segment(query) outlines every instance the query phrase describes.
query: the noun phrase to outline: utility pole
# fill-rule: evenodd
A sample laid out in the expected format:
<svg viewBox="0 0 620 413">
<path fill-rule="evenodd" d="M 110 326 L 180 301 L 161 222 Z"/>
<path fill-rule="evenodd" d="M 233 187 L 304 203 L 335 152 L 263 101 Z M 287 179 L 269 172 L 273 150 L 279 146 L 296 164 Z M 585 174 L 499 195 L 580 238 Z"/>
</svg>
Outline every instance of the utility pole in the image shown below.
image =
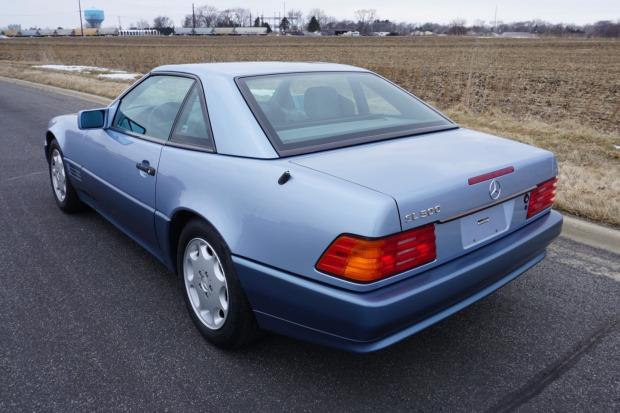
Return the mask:
<svg viewBox="0 0 620 413">
<path fill-rule="evenodd" d="M 192 3 L 192 33 L 195 33 L 195 14 L 194 3 Z"/>
<path fill-rule="evenodd" d="M 79 10 L 80 23 L 81 33 L 82 38 L 84 35 L 83 26 L 82 15 L 81 4 L 81 0 L 78 0 Z"/>
</svg>

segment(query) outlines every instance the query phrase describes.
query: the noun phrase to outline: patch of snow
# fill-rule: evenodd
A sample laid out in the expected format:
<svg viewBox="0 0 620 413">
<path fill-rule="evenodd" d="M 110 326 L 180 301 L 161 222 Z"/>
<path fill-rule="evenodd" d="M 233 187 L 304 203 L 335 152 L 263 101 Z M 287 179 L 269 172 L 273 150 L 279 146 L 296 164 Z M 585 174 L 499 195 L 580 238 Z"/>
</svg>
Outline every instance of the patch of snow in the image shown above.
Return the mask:
<svg viewBox="0 0 620 413">
<path fill-rule="evenodd" d="M 129 73 L 125 71 L 102 67 L 78 65 L 67 65 L 50 64 L 46 65 L 36 65 L 31 67 L 41 69 L 61 71 L 87 74 L 98 73 L 97 77 L 100 78 L 115 80 L 134 80 L 142 74 L 136 73 Z"/>
<path fill-rule="evenodd" d="M 614 145 L 615 149 L 620 150 L 620 145 Z"/>
<path fill-rule="evenodd" d="M 137 73 L 124 73 L 116 72 L 116 71 L 113 73 L 104 74 L 100 74 L 99 73 L 98 78 L 103 78 L 115 80 L 133 80 L 141 75 Z"/>
<path fill-rule="evenodd" d="M 82 72 L 86 73 L 95 72 L 118 72 L 110 70 L 112 69 L 101 67 L 88 66 L 78 65 L 65 65 L 49 64 L 47 65 L 36 65 L 32 67 L 44 69 L 73 72 Z"/>
</svg>

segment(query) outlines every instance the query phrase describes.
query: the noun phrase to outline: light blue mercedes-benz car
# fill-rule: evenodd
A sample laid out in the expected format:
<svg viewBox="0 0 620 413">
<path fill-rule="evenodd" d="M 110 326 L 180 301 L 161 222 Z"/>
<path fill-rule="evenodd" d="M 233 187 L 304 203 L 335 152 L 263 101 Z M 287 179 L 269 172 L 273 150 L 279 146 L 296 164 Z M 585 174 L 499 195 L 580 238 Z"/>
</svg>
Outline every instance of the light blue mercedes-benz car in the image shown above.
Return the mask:
<svg viewBox="0 0 620 413">
<path fill-rule="evenodd" d="M 161 66 L 146 75 L 107 107 L 51 119 L 44 146 L 55 200 L 64 212 L 76 212 L 89 205 L 178 274 L 191 317 L 202 334 L 215 345 L 232 349 L 252 340 L 262 329 L 356 352 L 369 352 L 393 344 L 453 314 L 510 282 L 543 259 L 547 245 L 561 232 L 562 216 L 551 209 L 555 197 L 557 165 L 552 152 L 463 128 L 388 80 L 358 67 L 319 63 L 244 62 Z"/>
</svg>

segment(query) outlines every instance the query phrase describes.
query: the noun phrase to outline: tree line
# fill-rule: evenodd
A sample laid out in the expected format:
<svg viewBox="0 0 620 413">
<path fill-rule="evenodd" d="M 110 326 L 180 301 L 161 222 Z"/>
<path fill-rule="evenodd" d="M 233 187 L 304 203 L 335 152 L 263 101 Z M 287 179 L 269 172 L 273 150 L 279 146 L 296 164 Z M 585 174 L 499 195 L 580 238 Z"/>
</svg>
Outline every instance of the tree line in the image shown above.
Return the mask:
<svg viewBox="0 0 620 413">
<path fill-rule="evenodd" d="M 235 7 L 221 10 L 211 5 L 198 6 L 192 13 L 186 15 L 181 23 L 183 27 L 205 28 L 210 27 L 267 27 L 268 31 L 277 30 L 284 33 L 317 32 L 329 33 L 351 31 L 356 31 L 363 35 L 379 32 L 395 35 L 407 35 L 415 32 L 448 35 L 488 35 L 510 32 L 520 32 L 555 36 L 620 37 L 620 20 L 616 21 L 607 20 L 585 25 L 554 23 L 538 20 L 506 23 L 502 22 L 487 22 L 483 20 L 476 20 L 469 25 L 464 19 L 456 19 L 447 24 L 429 22 L 421 23 L 395 22 L 379 18 L 376 9 L 361 9 L 354 11 L 354 19 L 338 19 L 325 13 L 323 9 L 312 9 L 305 14 L 300 10 L 290 9 L 281 19 L 275 29 L 270 26 L 272 20 L 252 13 L 249 8 Z M 131 28 L 173 28 L 173 21 L 167 16 L 157 16 L 151 24 L 143 20 L 133 24 Z"/>
</svg>

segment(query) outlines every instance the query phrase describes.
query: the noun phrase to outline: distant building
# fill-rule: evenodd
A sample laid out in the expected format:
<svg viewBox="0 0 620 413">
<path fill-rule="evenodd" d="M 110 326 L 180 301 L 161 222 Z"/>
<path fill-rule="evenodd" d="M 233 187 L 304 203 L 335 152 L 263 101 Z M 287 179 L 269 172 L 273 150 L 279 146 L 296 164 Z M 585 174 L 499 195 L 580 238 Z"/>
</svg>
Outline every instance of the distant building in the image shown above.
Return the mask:
<svg viewBox="0 0 620 413">
<path fill-rule="evenodd" d="M 236 27 L 235 30 L 235 34 L 240 35 L 266 35 L 267 33 L 267 28 L 265 27 Z"/>
<path fill-rule="evenodd" d="M 7 36 L 12 37 L 18 36 L 19 32 L 19 30 L 15 29 L 6 29 L 2 31 L 3 34 Z"/>
<path fill-rule="evenodd" d="M 210 27 L 205 27 L 207 28 L 195 28 L 193 34 L 198 35 L 210 35 L 215 34 L 214 31 L 214 29 Z"/>
<path fill-rule="evenodd" d="M 87 22 L 90 28 L 100 28 L 102 23 L 104 20 L 104 12 L 103 10 L 91 8 L 92 9 L 85 9 L 83 15 L 84 13 L 84 18 Z"/>
<path fill-rule="evenodd" d="M 500 35 L 500 37 L 505 38 L 526 39 L 533 39 L 538 38 L 538 35 L 534 33 L 524 32 L 505 32 Z"/>
<path fill-rule="evenodd" d="M 77 28 L 73 30 L 75 35 L 77 36 L 81 36 L 83 32 L 84 37 L 85 36 L 97 36 L 98 34 L 98 29 L 96 28 Z"/>
<path fill-rule="evenodd" d="M 233 27 L 217 27 L 213 29 L 213 34 L 216 35 L 231 35 L 235 34 L 235 28 Z"/>
<path fill-rule="evenodd" d="M 25 29 L 27 30 L 22 30 L 19 32 L 19 36 L 28 37 L 32 37 L 39 36 L 39 31 L 36 29 Z"/>
<path fill-rule="evenodd" d="M 360 36 L 360 32 L 358 31 L 350 31 L 342 30 L 344 31 L 336 30 L 335 33 L 335 35 L 347 37 L 358 37 Z"/>
<path fill-rule="evenodd" d="M 177 35 L 191 35 L 193 34 L 193 30 L 190 26 L 189 28 L 185 27 L 175 27 L 174 30 L 174 34 Z"/>
<path fill-rule="evenodd" d="M 114 27 L 110 27 L 106 28 L 100 28 L 98 31 L 98 35 L 103 36 L 118 36 L 119 34 L 119 29 L 118 29 Z"/>
<path fill-rule="evenodd" d="M 55 35 L 58 36 L 74 36 L 75 34 L 75 33 L 74 29 L 56 29 L 55 31 Z"/>
<path fill-rule="evenodd" d="M 118 35 L 121 36 L 133 37 L 134 36 L 155 36 L 159 35 L 159 31 L 155 29 L 122 29 L 118 31 Z"/>
</svg>

